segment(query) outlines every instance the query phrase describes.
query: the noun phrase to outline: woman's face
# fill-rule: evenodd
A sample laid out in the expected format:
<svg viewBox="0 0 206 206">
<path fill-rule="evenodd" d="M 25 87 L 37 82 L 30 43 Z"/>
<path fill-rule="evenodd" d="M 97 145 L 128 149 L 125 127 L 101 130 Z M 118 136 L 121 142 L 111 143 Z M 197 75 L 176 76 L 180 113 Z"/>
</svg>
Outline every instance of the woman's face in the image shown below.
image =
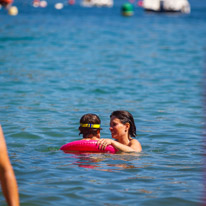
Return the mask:
<svg viewBox="0 0 206 206">
<path fill-rule="evenodd" d="M 112 137 L 113 138 L 119 140 L 117 139 L 122 139 L 124 136 L 128 134 L 128 129 L 126 123 L 125 125 L 121 123 L 121 121 L 117 118 L 114 116 L 112 116 L 110 120 L 110 129 Z"/>
</svg>

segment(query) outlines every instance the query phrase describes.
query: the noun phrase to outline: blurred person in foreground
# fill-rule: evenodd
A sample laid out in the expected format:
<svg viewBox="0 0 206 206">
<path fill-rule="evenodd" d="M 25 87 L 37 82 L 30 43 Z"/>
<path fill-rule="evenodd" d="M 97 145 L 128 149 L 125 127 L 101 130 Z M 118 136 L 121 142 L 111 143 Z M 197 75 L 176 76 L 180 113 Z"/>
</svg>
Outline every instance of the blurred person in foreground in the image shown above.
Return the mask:
<svg viewBox="0 0 206 206">
<path fill-rule="evenodd" d="M 18 188 L 14 172 L 8 156 L 7 148 L 3 133 L 3 131 L 1 125 L 0 126 L 0 179 L 2 190 L 8 205 L 11 206 L 19 206 L 19 199 Z"/>
</svg>

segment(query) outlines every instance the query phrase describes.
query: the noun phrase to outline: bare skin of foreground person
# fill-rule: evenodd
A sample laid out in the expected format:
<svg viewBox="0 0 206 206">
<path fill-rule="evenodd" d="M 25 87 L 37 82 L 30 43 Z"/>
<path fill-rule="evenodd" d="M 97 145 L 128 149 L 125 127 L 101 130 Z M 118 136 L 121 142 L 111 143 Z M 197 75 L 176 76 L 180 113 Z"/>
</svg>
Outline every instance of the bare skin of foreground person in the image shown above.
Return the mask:
<svg viewBox="0 0 206 206">
<path fill-rule="evenodd" d="M 7 149 L 6 143 L 4 138 L 3 131 L 1 125 L 0 126 L 0 180 L 3 193 L 7 202 L 8 206 L 19 206 L 19 198 L 17 182 L 15 176 L 8 154 Z"/>
</svg>

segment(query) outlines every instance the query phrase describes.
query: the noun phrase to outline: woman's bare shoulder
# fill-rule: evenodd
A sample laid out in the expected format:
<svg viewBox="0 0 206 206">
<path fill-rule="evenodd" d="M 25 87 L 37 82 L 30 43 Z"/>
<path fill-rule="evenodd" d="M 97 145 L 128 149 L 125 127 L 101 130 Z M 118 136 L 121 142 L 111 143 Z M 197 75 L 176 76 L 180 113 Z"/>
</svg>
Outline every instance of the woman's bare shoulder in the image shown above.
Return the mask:
<svg viewBox="0 0 206 206">
<path fill-rule="evenodd" d="M 133 139 L 130 141 L 130 145 L 135 151 L 140 152 L 142 151 L 142 147 L 139 141 L 135 139 Z"/>
</svg>

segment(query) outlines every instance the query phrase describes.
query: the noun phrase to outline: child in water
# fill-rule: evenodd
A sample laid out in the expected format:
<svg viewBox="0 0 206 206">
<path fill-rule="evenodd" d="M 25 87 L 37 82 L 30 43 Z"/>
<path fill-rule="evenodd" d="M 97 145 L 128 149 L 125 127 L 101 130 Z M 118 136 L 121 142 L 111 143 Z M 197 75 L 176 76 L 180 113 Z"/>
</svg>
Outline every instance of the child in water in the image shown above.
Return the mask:
<svg viewBox="0 0 206 206">
<path fill-rule="evenodd" d="M 86 114 L 81 117 L 80 122 L 79 131 L 80 131 L 79 135 L 82 134 L 84 140 L 99 140 L 100 138 L 100 130 L 102 130 L 101 126 L 100 128 L 101 121 L 99 117 L 95 114 L 88 113 L 90 114 Z"/>
</svg>

